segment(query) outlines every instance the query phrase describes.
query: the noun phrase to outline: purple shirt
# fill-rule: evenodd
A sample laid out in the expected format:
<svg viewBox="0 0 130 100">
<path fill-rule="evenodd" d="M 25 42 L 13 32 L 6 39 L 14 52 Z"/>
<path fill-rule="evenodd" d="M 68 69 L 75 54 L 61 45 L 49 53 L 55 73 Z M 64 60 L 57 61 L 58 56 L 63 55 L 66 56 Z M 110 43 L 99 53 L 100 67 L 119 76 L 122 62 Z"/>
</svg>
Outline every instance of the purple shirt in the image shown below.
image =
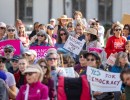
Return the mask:
<svg viewBox="0 0 130 100">
<path fill-rule="evenodd" d="M 87 69 L 87 66 L 81 66 L 80 64 L 76 64 L 78 65 L 74 66 L 74 70 L 79 74 L 80 74 Z"/>
<path fill-rule="evenodd" d="M 30 86 L 29 89 L 28 100 L 48 100 L 48 87 L 40 82 L 35 82 L 37 83 L 34 83 L 30 85 L 28 86 Z M 25 93 L 27 86 L 25 85 L 23 85 L 20 89 L 18 94 L 16 98 L 16 100 L 24 100 L 25 98 Z"/>
</svg>

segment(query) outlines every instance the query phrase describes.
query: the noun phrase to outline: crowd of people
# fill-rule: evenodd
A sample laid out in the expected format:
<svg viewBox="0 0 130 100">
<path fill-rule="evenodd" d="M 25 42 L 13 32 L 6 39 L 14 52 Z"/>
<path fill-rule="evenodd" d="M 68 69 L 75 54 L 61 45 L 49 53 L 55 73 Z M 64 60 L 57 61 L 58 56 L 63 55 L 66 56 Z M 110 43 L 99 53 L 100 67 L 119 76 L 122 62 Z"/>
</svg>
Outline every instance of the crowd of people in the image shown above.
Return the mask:
<svg viewBox="0 0 130 100">
<path fill-rule="evenodd" d="M 34 27 L 32 31 L 29 35 L 26 32 L 24 23 L 18 18 L 15 25 L 7 25 L 3 22 L 0 22 L 0 43 L 9 40 L 20 40 L 20 55 L 15 55 L 15 51 L 17 51 L 13 46 L 9 44 L 3 47 L 3 52 L 0 56 L 0 100 L 56 100 L 118 100 L 130 100 L 130 94 L 129 96 L 130 90 L 130 25 L 128 24 L 123 25 L 119 21 L 112 24 L 110 30 L 105 30 L 105 29 L 96 18 L 89 19 L 89 22 L 83 17 L 81 11 L 75 11 L 73 17 L 74 18 L 68 18 L 67 15 L 63 15 L 56 19 L 50 19 L 50 21 L 47 25 L 37 22 L 34 23 Z M 116 73 L 120 73 L 120 78 L 122 82 L 122 86 L 119 92 L 109 92 L 91 91 L 91 88 L 87 79 L 87 66 L 106 71 Z M 61 76 L 65 77 L 63 73 L 59 68 L 70 68 L 71 66 L 74 70 L 74 77 L 70 80 L 75 80 L 71 83 L 77 82 L 79 91 L 80 92 L 75 92 L 76 90 L 72 91 L 73 88 L 69 87 L 69 85 L 63 87 L 64 91 L 61 88 L 59 84 L 60 83 L 59 79 Z M 69 36 L 71 36 L 81 41 L 86 41 L 79 55 L 77 55 L 65 49 L 64 46 Z M 38 55 L 36 51 L 29 48 L 33 46 L 51 47 L 53 48 L 48 49 L 46 56 L 39 59 L 37 57 Z M 108 63 L 109 56 L 113 56 L 116 58 L 113 65 Z M 60 98 L 59 94 L 62 94 L 62 92 L 66 92 L 66 97 L 63 96 L 61 99 Z M 66 78 L 62 81 L 64 84 L 68 84 Z M 85 76 L 86 81 L 82 81 L 80 84 L 81 79 Z M 88 96 L 84 95 L 83 91 L 89 94 Z M 83 88 L 85 83 L 87 87 Z M 73 92 L 76 94 L 74 96 Z M 72 98 L 75 96 L 75 99 Z M 94 50 L 91 49 L 94 48 Z"/>
</svg>

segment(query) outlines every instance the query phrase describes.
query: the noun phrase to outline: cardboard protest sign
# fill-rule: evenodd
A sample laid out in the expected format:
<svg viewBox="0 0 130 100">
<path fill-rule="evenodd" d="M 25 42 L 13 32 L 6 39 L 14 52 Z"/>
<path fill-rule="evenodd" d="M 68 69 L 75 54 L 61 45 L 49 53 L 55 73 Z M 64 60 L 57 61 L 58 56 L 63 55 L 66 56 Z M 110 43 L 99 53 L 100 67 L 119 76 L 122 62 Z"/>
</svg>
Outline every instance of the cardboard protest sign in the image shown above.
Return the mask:
<svg viewBox="0 0 130 100">
<path fill-rule="evenodd" d="M 37 53 L 37 59 L 44 58 L 46 56 L 48 49 L 53 48 L 55 47 L 43 46 L 31 46 L 30 49 L 32 49 L 36 51 Z"/>
<path fill-rule="evenodd" d="M 122 22 L 121 22 L 123 25 L 128 24 L 130 24 L 130 14 L 124 14 L 122 20 Z"/>
<path fill-rule="evenodd" d="M 61 76 L 68 77 L 73 77 L 74 79 L 75 75 L 74 68 L 72 67 L 63 68 L 65 67 L 60 67 L 58 68 L 59 72 L 63 75 Z"/>
<path fill-rule="evenodd" d="M 14 47 L 14 55 L 20 55 L 20 40 L 4 40 L 6 41 L 1 41 L 0 44 L 0 54 L 3 55 L 4 55 L 4 48 L 6 45 L 10 45 Z"/>
<path fill-rule="evenodd" d="M 88 81 L 89 81 L 91 85 L 90 84 L 92 91 L 94 91 L 107 92 L 120 91 L 121 89 L 122 81 L 120 79 L 120 73 L 115 73 L 103 71 L 98 69 L 94 68 L 88 66 L 87 69 L 87 75 Z"/>
<path fill-rule="evenodd" d="M 72 36 L 69 36 L 63 48 L 64 48 L 69 51 L 77 55 L 79 55 L 80 52 L 83 47 L 83 46 L 85 42 L 85 40 L 81 41 L 77 39 Z"/>
</svg>

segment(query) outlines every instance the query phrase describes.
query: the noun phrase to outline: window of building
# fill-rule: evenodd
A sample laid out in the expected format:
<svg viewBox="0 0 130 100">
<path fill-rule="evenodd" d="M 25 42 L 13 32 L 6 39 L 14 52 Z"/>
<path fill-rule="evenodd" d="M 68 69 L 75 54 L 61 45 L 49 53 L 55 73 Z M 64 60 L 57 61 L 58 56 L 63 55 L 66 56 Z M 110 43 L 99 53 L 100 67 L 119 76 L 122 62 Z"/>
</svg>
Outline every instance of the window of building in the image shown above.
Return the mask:
<svg viewBox="0 0 130 100">
<path fill-rule="evenodd" d="M 72 12 L 76 11 L 76 10 L 81 11 L 83 15 L 83 17 L 86 17 L 86 0 L 72 0 Z M 72 13 L 73 14 L 73 13 Z M 72 16 L 73 16 L 73 15 Z"/>
<path fill-rule="evenodd" d="M 19 0 L 19 18 L 23 21 L 27 22 L 31 22 L 33 19 L 33 0 Z"/>
<path fill-rule="evenodd" d="M 112 0 L 99 0 L 98 3 L 98 18 L 102 23 L 106 24 L 107 23 L 111 23 L 112 21 Z"/>
</svg>

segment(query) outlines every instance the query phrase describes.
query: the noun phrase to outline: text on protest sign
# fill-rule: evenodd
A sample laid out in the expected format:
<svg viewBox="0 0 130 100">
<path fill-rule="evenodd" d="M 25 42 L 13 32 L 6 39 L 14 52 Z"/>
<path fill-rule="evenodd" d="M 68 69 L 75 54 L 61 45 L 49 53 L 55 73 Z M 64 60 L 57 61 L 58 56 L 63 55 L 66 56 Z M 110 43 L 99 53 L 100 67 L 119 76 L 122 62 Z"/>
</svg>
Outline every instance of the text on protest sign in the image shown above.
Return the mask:
<svg viewBox="0 0 130 100">
<path fill-rule="evenodd" d="M 103 71 L 98 69 L 94 68 L 88 66 L 87 69 L 87 76 L 89 83 L 90 81 L 91 90 L 94 91 L 107 92 L 120 91 L 121 89 L 121 87 L 122 83 L 120 79 L 120 75 L 119 73 L 115 73 Z"/>
<path fill-rule="evenodd" d="M 14 55 L 20 55 L 20 40 L 4 40 L 6 41 L 1 41 L 0 44 L 0 54 L 3 55 L 4 55 L 4 48 L 6 45 L 10 45 L 13 46 L 14 50 Z"/>
<path fill-rule="evenodd" d="M 85 42 L 85 40 L 81 41 L 71 36 L 69 36 L 63 48 L 64 48 L 69 51 L 77 55 L 79 55 L 80 52 L 83 47 L 83 46 Z"/>
<path fill-rule="evenodd" d="M 30 49 L 32 49 L 36 51 L 37 53 L 37 59 L 44 58 L 46 56 L 48 49 L 53 48 L 55 47 L 43 46 L 31 46 Z"/>
</svg>

